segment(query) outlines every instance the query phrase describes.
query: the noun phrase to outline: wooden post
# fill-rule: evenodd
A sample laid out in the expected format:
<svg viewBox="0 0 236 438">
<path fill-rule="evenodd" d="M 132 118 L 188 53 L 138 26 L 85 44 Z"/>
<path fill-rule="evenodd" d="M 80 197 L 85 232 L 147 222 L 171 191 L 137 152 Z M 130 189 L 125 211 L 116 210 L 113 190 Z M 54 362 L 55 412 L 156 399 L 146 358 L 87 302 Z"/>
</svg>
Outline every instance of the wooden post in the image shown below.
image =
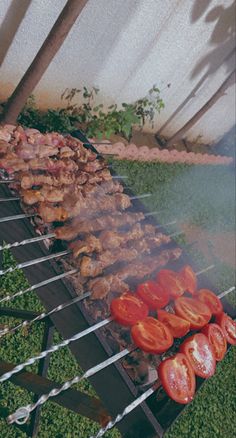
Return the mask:
<svg viewBox="0 0 236 438">
<path fill-rule="evenodd" d="M 235 69 L 227 78 L 216 92 L 206 103 L 187 123 L 168 140 L 165 146 L 167 148 L 171 146 L 175 143 L 182 139 L 186 132 L 190 130 L 207 111 L 216 103 L 218 99 L 224 95 L 227 88 L 234 82 L 235 78 Z"/>
<path fill-rule="evenodd" d="M 68 0 L 46 39 L 29 67 L 6 104 L 1 118 L 1 122 L 6 123 L 16 123 L 17 118 L 27 99 L 32 92 L 61 46 L 79 15 L 86 4 L 88 0 Z"/>
</svg>

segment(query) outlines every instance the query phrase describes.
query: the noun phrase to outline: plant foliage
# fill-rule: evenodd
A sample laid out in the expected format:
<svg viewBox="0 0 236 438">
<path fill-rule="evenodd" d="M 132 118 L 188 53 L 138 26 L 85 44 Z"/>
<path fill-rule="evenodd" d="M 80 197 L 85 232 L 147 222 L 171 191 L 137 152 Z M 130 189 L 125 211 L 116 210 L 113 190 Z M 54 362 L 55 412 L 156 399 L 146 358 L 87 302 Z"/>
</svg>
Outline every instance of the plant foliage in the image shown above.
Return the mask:
<svg viewBox="0 0 236 438">
<path fill-rule="evenodd" d="M 99 92 L 99 88 L 93 87 L 90 91 L 86 86 L 81 89 L 75 88 L 69 89 L 65 89 L 61 96 L 64 106 L 59 109 L 49 109 L 45 112 L 39 110 L 33 96 L 30 97 L 18 118 L 18 122 L 24 126 L 36 128 L 43 132 L 49 131 L 70 132 L 77 128 L 81 129 L 90 137 L 102 138 L 103 137 L 109 138 L 113 134 L 118 134 L 129 140 L 131 139 L 133 126 L 137 125 L 143 127 L 147 122 L 153 126 L 155 114 L 160 112 L 164 107 L 164 103 L 160 96 L 160 90 L 154 85 L 149 91 L 147 96 L 132 103 L 122 103 L 119 109 L 116 103 L 111 105 L 106 109 L 102 103 L 96 103 L 96 98 Z M 80 103 L 75 103 L 75 99 L 78 95 L 80 99 Z"/>
</svg>

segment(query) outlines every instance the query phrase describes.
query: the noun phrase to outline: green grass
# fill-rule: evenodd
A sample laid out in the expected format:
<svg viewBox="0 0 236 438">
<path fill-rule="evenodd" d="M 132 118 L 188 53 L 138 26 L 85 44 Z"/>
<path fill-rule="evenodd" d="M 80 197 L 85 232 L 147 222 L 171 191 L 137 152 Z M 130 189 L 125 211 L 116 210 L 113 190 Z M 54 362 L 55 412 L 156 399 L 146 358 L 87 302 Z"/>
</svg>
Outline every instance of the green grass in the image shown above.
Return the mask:
<svg viewBox="0 0 236 438">
<path fill-rule="evenodd" d="M 167 222 L 174 218 L 185 220 L 209 230 L 230 231 L 234 229 L 234 176 L 231 170 L 225 167 L 216 167 L 155 164 L 144 164 L 132 162 L 114 162 L 117 172 L 129 177 L 127 184 L 133 187 L 134 192 L 138 193 L 153 192 L 155 196 L 145 200 L 147 207 L 153 210 L 163 209 L 158 218 L 160 221 Z M 235 396 L 235 377 L 236 349 L 232 349 L 222 363 L 217 365 L 217 373 L 201 388 L 194 401 L 185 411 L 167 433 L 167 438 L 233 438 L 236 427 L 235 420 L 236 401 Z M 40 423 L 39 438 L 87 438 L 98 429 L 98 425 L 51 402 L 47 402 L 42 409 L 42 415 Z M 42 327 L 39 323 L 34 325 L 28 330 L 22 330 L 13 335 L 1 338 L 0 349 L 1 359 L 9 362 L 18 363 L 40 351 L 42 336 Z M 65 347 L 52 355 L 50 362 L 48 377 L 58 382 L 62 382 L 82 372 L 69 350 Z M 7 407 L 11 413 L 20 406 L 29 403 L 32 399 L 32 395 L 8 382 L 0 385 L 0 411 Z M 234 284 L 234 272 L 232 268 L 217 261 L 216 269 L 208 274 L 215 284 L 218 291 L 222 291 Z M 13 293 L 29 286 L 22 272 L 16 271 L 0 278 L 0 294 Z M 14 307 L 40 311 L 44 310 L 34 292 L 14 300 Z M 0 436 L 6 438 L 26 437 L 17 427 L 7 425 L 4 419 L 0 419 Z M 202 268 L 205 262 L 203 255 L 192 248 L 188 248 L 198 268 Z M 96 396 L 95 392 L 87 380 L 76 386 L 88 394 Z M 14 262 L 9 252 L 4 252 L 4 267 L 6 268 Z M 106 437 L 115 438 L 119 436 L 118 431 L 114 430 L 106 434 Z M 0 323 L 5 324 L 9 323 L 9 318 L 1 317 Z M 60 337 L 56 332 L 54 339 L 55 343 L 59 341 Z M 36 365 L 26 368 L 32 371 L 37 371 Z M 234 302 L 235 298 L 231 295 L 230 301 Z M 173 226 L 169 231 L 177 229 Z M 16 319 L 10 323 L 15 325 Z M 178 238 L 183 243 L 185 239 Z"/>
</svg>

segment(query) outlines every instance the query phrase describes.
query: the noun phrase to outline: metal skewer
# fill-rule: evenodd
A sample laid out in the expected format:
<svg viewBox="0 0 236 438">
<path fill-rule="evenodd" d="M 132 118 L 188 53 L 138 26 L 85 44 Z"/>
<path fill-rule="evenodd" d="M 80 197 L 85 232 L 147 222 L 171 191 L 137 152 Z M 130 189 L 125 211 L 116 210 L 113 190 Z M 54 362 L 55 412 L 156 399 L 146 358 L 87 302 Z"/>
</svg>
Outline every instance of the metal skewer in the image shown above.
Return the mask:
<svg viewBox="0 0 236 438">
<path fill-rule="evenodd" d="M 42 262 L 66 255 L 70 254 L 71 252 L 71 250 L 65 250 L 63 251 L 38 258 L 32 260 L 17 264 L 18 265 L 9 268 L 5 270 L 1 270 L 0 272 L 0 276 L 1 276 L 14 271 L 18 269 L 22 269 Z"/>
<path fill-rule="evenodd" d="M 42 395 L 35 403 L 27 405 L 27 406 L 19 408 L 15 413 L 10 415 L 7 419 L 8 423 L 11 424 L 15 422 L 18 424 L 24 424 L 28 419 L 31 412 L 37 408 L 37 406 L 44 404 L 49 398 L 54 397 L 58 395 L 62 392 L 68 389 L 73 385 L 83 380 L 92 376 L 98 372 L 102 370 L 108 366 L 114 363 L 136 349 L 135 347 L 128 349 L 123 349 L 123 350 L 104 361 L 87 370 L 83 375 L 79 376 L 79 375 L 68 381 L 64 383 L 61 387 L 53 389 L 47 394 Z"/>
<path fill-rule="evenodd" d="M 69 345 L 69 344 L 78 340 L 93 332 L 102 327 L 110 323 L 113 319 L 112 317 L 109 317 L 84 330 L 67 339 L 62 341 L 61 343 L 53 345 L 49 348 L 48 349 L 43 351 L 39 354 L 29 359 L 13 368 L 10 372 L 4 373 L 0 378 L 0 382 L 3 382 L 7 380 L 17 373 L 24 369 L 26 366 L 34 364 L 36 361 L 41 359 L 47 356 L 51 353 L 58 351 L 59 349 Z"/>
<path fill-rule="evenodd" d="M 0 223 L 6 222 L 14 220 L 24 219 L 26 218 L 35 216 L 35 214 L 17 214 L 19 215 L 10 216 L 2 218 L 0 218 Z"/>
<path fill-rule="evenodd" d="M 21 199 L 18 197 L 11 197 L 7 198 L 0 198 L 0 202 L 4 202 L 17 201 Z"/>
<path fill-rule="evenodd" d="M 0 330 L 0 338 L 7 334 L 13 333 L 19 329 L 22 328 L 26 328 L 24 327 L 30 326 L 35 322 L 41 321 L 42 320 L 52 315 L 53 314 L 63 310 L 72 305 L 89 297 L 92 293 L 88 292 L 84 294 L 57 306 L 50 311 L 46 313 L 47 312 L 44 312 L 40 314 L 36 317 L 31 320 L 26 320 L 13 327 L 7 328 L 9 327 L 3 328 L 5 329 Z"/>
<path fill-rule="evenodd" d="M 103 436 L 106 432 L 112 428 L 119 422 L 127 415 L 131 412 L 149 397 L 157 390 L 159 385 L 155 384 L 152 388 L 150 388 L 132 402 L 128 405 L 127 405 L 125 409 L 112 420 L 107 423 L 107 425 L 99 430 L 96 435 L 90 436 L 90 438 L 99 438 Z M 22 410 L 22 412 L 20 407 L 19 412 L 17 410 L 13 416 L 24 412 L 28 414 L 28 410 Z M 24 422 L 25 423 L 29 417 L 28 415 Z M 12 416 L 12 415 L 8 417 L 9 418 L 13 417 Z M 7 420 L 9 423 L 10 424 L 10 420 Z M 26 409 L 28 407 L 26 407 L 22 409 Z M 15 418 L 15 422 L 17 423 L 17 421 Z M 19 423 L 17 424 L 21 424 L 23 423 Z"/>
<path fill-rule="evenodd" d="M 40 405 L 44 404 L 49 398 L 54 397 L 58 395 L 62 392 L 70 388 L 74 384 L 79 382 L 83 379 L 90 377 L 103 369 L 111 364 L 124 357 L 128 354 L 136 349 L 136 347 L 132 347 L 128 349 L 125 349 L 86 371 L 82 376 L 77 376 L 72 379 L 67 381 L 59 388 L 52 389 L 49 393 L 43 395 L 34 403 L 19 408 L 12 414 L 8 416 L 7 420 L 10 425 L 15 422 L 18 424 L 24 424 L 28 420 L 30 413 L 34 410 Z M 137 398 L 124 409 L 122 413 L 117 415 L 114 420 L 111 420 L 105 427 L 100 429 L 97 434 L 90 438 L 98 438 L 104 435 L 106 431 L 110 429 L 144 401 L 156 391 L 160 385 L 156 382 L 152 388 L 150 388 Z M 233 291 L 236 287 L 231 287 L 226 291 L 222 292 L 218 297 L 222 297 Z M 5 376 L 12 373 L 5 373 Z M 196 275 L 201 275 L 197 273 Z"/>
<path fill-rule="evenodd" d="M 4 297 L 0 299 L 0 304 L 4 303 L 2 302 L 7 302 L 14 299 L 15 298 L 23 295 L 27 293 L 37 289 L 41 287 L 45 286 L 53 282 L 61 279 L 74 274 L 78 273 L 78 269 L 74 269 L 52 277 L 46 280 L 40 282 L 27 288 L 28 289 L 21 290 L 12 295 L 9 295 L 9 294 Z"/>
</svg>

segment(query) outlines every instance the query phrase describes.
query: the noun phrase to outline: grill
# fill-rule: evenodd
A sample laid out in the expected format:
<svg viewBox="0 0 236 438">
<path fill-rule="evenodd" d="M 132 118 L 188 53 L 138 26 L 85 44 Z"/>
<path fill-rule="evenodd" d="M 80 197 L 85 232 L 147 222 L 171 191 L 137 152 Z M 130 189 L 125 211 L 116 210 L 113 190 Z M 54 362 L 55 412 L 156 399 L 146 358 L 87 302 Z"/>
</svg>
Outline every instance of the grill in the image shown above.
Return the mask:
<svg viewBox="0 0 236 438">
<path fill-rule="evenodd" d="M 11 248 L 13 253 L 17 260 L 17 267 L 25 269 L 26 276 L 32 286 L 25 290 L 19 291 L 15 297 L 35 290 L 45 308 L 45 312 L 41 314 L 22 315 L 24 321 L 15 327 L 1 330 L 0 336 L 13 333 L 18 329 L 49 317 L 52 323 L 57 329 L 64 339 L 58 346 L 52 346 L 50 341 L 44 344 L 42 353 L 15 367 L 2 366 L 0 381 L 4 381 L 10 378 L 14 381 L 15 375 L 29 365 L 40 359 L 48 358 L 51 353 L 68 344 L 72 353 L 85 372 L 82 377 L 76 377 L 58 389 L 49 388 L 51 400 L 56 396 L 65 394 L 62 404 L 71 408 L 68 404 L 65 389 L 72 398 L 71 386 L 83 378 L 88 378 L 102 401 L 102 405 L 97 405 L 90 417 L 104 425 L 96 436 L 100 437 L 110 428 L 116 424 L 124 437 L 149 438 L 158 436 L 162 437 L 164 433 L 182 411 L 183 407 L 167 397 L 161 387 L 159 382 L 148 382 L 144 385 L 135 385 L 122 364 L 122 359 L 128 356 L 134 348 L 130 347 L 116 351 L 106 335 L 105 329 L 112 324 L 112 317 L 104 318 L 97 322 L 85 304 L 89 299 L 90 291 L 85 292 L 82 296 L 78 296 L 69 278 L 76 273 L 77 269 L 65 270 L 60 260 L 70 252 L 57 241 L 49 251 L 45 245 L 46 241 L 43 236 L 36 236 L 34 227 L 31 220 L 33 215 L 22 213 L 18 198 L 11 193 L 6 182 L 1 181 L 0 188 L 1 205 L 0 234 L 1 239 L 8 243 L 4 248 Z M 158 212 L 149 212 L 142 203 L 141 198 L 149 195 L 135 196 L 125 184 L 125 176 L 119 176 L 111 169 L 112 176 L 121 180 L 125 188 L 125 192 L 133 199 L 132 211 L 142 211 L 145 215 L 145 223 L 149 223 L 159 227 L 161 231 L 167 233 L 167 229 L 158 222 Z M 26 409 L 22 407 L 7 418 L 9 423 L 24 423 L 30 413 L 49 398 L 46 394 L 41 398 L 36 398 L 31 406 Z M 209 269 L 214 269 L 214 266 L 208 266 L 198 272 L 199 287 L 214 289 L 206 274 Z M 186 254 L 183 247 L 182 257 L 169 263 L 166 267 L 177 270 L 187 263 L 194 265 Z M 235 317 L 235 311 L 224 297 L 235 288 L 231 288 L 221 294 L 224 309 L 230 316 Z M 74 133 L 87 147 L 97 152 L 80 131 Z M 9 314 L 14 315 L 14 310 L 0 308 L 1 314 Z M 1 305 L 5 302 L 10 301 L 13 297 L 7 296 L 0 300 Z M 176 248 L 176 242 L 172 239 L 167 248 Z M 0 275 L 11 272 L 13 268 L 0 271 Z M 175 220 L 170 218 L 168 225 L 174 224 Z M 131 282 L 129 287 L 134 288 L 137 283 Z M 198 387 L 203 383 L 203 379 L 198 379 Z M 177 340 L 172 350 L 178 348 Z M 53 233 L 49 233 L 47 238 L 53 237 Z M 36 268 L 40 262 L 40 269 Z M 89 415 L 85 408 L 85 415 Z M 83 405 L 80 412 L 83 413 Z"/>
</svg>

